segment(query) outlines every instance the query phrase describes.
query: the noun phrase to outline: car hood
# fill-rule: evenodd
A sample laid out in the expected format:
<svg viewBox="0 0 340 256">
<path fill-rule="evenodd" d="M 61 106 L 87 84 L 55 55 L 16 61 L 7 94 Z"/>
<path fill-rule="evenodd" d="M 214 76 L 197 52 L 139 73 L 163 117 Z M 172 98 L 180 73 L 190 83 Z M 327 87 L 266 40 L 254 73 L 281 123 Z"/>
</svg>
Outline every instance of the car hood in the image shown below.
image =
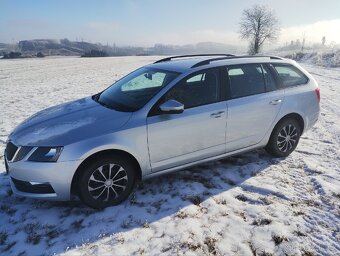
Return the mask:
<svg viewBox="0 0 340 256">
<path fill-rule="evenodd" d="M 23 122 L 10 134 L 9 139 L 19 146 L 63 146 L 85 139 L 111 133 L 119 129 L 128 121 L 132 114 L 128 112 L 120 112 L 105 107 L 94 101 L 91 97 L 89 97 L 52 107 L 41 111 L 35 114 Z"/>
</svg>

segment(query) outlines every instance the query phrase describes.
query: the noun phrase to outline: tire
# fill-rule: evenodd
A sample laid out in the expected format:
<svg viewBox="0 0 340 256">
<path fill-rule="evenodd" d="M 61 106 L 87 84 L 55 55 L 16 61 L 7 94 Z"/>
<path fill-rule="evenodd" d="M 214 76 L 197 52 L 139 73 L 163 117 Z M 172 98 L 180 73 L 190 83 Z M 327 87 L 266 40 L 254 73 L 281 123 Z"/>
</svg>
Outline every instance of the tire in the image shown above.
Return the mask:
<svg viewBox="0 0 340 256">
<path fill-rule="evenodd" d="M 110 206 L 117 205 L 128 198 L 134 187 L 136 178 L 134 166 L 128 158 L 123 156 L 104 156 L 96 159 L 84 168 L 78 180 L 78 196 L 83 203 L 92 208 L 99 209 Z"/>
<path fill-rule="evenodd" d="M 266 147 L 266 151 L 272 155 L 276 157 L 286 157 L 293 152 L 298 144 L 301 134 L 301 128 L 298 122 L 293 118 L 288 118 L 281 121 L 277 124 L 272 132 L 271 136 L 268 143 Z"/>
</svg>

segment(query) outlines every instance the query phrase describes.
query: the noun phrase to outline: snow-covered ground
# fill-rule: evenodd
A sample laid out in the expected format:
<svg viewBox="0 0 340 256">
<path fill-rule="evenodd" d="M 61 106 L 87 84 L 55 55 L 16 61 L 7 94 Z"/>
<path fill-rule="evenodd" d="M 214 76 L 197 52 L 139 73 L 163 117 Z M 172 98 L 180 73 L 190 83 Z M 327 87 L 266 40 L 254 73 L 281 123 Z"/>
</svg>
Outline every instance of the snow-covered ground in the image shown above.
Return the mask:
<svg viewBox="0 0 340 256">
<path fill-rule="evenodd" d="M 0 162 L 0 255 L 39 255 L 54 254 L 77 255 L 160 255 L 310 255 L 340 255 L 340 69 L 327 69 L 310 65 L 303 65 L 318 80 L 322 94 L 320 120 L 313 129 L 304 134 L 296 151 L 285 159 L 274 159 L 261 150 L 205 164 L 142 183 L 130 200 L 118 206 L 99 211 L 88 209 L 79 202 L 47 202 L 16 197 L 12 194 L 9 184 L 9 178 L 5 173 L 3 157 L 4 144 L 10 131 L 23 120 L 38 111 L 49 106 L 90 95 L 100 91 L 128 72 L 144 64 L 152 62 L 158 57 L 123 57 L 119 58 L 58 58 L 7 60 L 0 60 Z"/>
</svg>

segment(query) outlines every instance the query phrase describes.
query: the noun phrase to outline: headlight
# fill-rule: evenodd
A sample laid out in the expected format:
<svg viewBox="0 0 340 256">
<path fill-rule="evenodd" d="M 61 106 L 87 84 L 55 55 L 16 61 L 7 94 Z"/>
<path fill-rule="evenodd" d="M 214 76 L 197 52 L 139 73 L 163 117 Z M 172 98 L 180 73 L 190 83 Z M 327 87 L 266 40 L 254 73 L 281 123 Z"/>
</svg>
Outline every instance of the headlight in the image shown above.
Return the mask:
<svg viewBox="0 0 340 256">
<path fill-rule="evenodd" d="M 38 147 L 28 159 L 28 161 L 43 162 L 56 162 L 58 159 L 62 151 L 63 147 Z"/>
</svg>

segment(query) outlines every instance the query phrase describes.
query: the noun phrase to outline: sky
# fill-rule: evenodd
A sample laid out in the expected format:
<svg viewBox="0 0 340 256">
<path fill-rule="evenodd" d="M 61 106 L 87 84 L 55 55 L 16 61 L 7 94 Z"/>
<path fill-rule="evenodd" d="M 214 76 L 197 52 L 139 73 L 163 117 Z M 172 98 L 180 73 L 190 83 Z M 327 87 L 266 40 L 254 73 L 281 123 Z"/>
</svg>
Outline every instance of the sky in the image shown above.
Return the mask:
<svg viewBox="0 0 340 256">
<path fill-rule="evenodd" d="M 282 44 L 305 37 L 307 42 L 321 42 L 321 37 L 326 36 L 326 43 L 335 42 L 340 44 L 340 0 L 256 0 L 167 0 L 76 0 L 0 0 L 0 42 L 9 43 L 27 39 L 43 39 L 47 38 L 56 39 L 68 38 L 70 40 L 80 40 L 120 45 L 141 46 L 151 46 L 157 43 L 182 45 L 203 42 L 216 42 L 236 45 L 246 43 L 239 39 L 237 32 L 243 10 L 257 4 L 265 5 L 269 8 L 273 9 L 280 22 L 281 32 L 278 42 Z"/>
</svg>

